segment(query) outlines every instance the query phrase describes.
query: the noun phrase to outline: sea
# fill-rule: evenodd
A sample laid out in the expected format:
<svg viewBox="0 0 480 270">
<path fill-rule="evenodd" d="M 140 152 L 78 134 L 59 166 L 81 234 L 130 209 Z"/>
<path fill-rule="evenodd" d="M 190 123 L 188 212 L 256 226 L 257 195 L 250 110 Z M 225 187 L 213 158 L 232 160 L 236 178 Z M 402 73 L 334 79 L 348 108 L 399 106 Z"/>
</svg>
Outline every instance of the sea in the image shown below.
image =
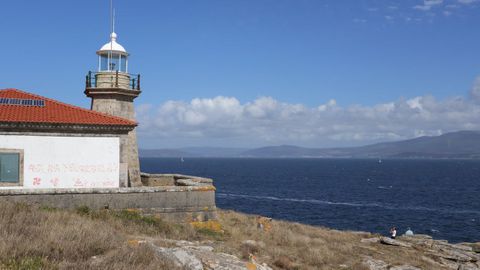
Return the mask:
<svg viewBox="0 0 480 270">
<path fill-rule="evenodd" d="M 437 239 L 443 239 L 453 242 L 480 242 L 480 160 L 373 159 L 265 159 L 243 158 L 184 158 L 182 162 L 181 158 L 141 158 L 141 171 L 153 173 L 178 173 L 212 178 L 217 189 L 216 196 L 217 207 L 246 213 L 342 230 L 365 231 L 387 235 L 391 226 L 396 226 L 400 234 L 410 228 L 414 233 L 427 234 Z"/>
</svg>

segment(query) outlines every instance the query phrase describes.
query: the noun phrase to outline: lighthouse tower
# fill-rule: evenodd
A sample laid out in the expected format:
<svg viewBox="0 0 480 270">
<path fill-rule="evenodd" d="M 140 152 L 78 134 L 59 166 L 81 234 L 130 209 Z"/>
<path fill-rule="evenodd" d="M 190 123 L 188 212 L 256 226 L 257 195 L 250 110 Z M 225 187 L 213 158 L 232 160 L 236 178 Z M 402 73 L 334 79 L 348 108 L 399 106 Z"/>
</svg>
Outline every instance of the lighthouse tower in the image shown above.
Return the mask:
<svg viewBox="0 0 480 270">
<path fill-rule="evenodd" d="M 140 75 L 136 75 L 128 73 L 128 59 L 129 55 L 123 46 L 117 43 L 117 35 L 112 26 L 112 32 L 110 36 L 110 41 L 104 45 L 97 51 L 98 59 L 98 67 L 97 71 L 89 71 L 86 77 L 86 87 L 85 92 L 86 96 L 91 98 L 91 108 L 92 110 L 124 118 L 135 121 L 135 114 L 133 100 L 141 94 L 140 87 Z M 138 150 L 136 135 L 136 130 L 131 130 L 128 135 L 123 135 L 120 139 L 120 186 L 141 186 Z"/>
</svg>

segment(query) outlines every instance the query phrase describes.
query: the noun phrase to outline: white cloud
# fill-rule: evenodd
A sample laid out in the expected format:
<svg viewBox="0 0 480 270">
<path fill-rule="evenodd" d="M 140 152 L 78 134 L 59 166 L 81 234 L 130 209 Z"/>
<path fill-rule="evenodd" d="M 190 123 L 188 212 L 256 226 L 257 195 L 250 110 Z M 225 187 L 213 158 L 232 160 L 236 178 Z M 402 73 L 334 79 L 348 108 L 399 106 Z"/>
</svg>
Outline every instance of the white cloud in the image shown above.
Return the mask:
<svg viewBox="0 0 480 270">
<path fill-rule="evenodd" d="M 473 86 L 470 91 L 470 95 L 473 100 L 479 103 L 480 103 L 480 76 L 478 77 L 477 77 L 473 85 Z"/>
<path fill-rule="evenodd" d="M 478 0 L 458 0 L 458 3 L 463 4 L 471 4 L 475 2 L 478 2 Z"/>
<path fill-rule="evenodd" d="M 416 5 L 412 8 L 419 10 L 425 11 L 429 11 L 432 7 L 437 6 L 443 4 L 443 0 L 424 0 L 422 5 Z M 463 0 L 465 1 L 467 0 Z"/>
<path fill-rule="evenodd" d="M 455 97 L 444 100 L 438 100 L 431 96 L 422 96 L 394 101 L 371 106 L 353 105 L 345 107 L 339 106 L 334 99 L 314 107 L 282 102 L 270 97 L 260 97 L 250 102 L 242 103 L 233 97 L 196 98 L 189 102 L 175 101 L 167 101 L 156 108 L 151 105 L 140 105 L 137 109 L 137 118 L 140 124 L 138 132 L 141 141 L 149 141 L 149 147 L 165 147 L 189 145 L 255 146 L 281 144 L 292 144 L 314 146 L 332 146 L 362 144 L 378 141 L 405 139 L 427 134 L 434 135 L 456 130 L 471 129 L 480 129 L 480 76 L 476 81 L 470 93 L 471 98 Z"/>
</svg>

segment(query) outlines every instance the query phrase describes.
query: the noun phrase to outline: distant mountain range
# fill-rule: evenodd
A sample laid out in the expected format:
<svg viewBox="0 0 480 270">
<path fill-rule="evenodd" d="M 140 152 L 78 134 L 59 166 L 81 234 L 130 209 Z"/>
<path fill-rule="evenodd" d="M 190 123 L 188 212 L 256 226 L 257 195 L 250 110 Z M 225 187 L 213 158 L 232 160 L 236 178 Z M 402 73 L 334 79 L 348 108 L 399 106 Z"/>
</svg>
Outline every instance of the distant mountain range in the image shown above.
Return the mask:
<svg viewBox="0 0 480 270">
<path fill-rule="evenodd" d="M 288 145 L 264 147 L 252 149 L 211 147 L 197 147 L 174 149 L 140 149 L 140 157 L 228 157 L 273 158 L 480 158 L 480 131 L 459 131 L 436 136 L 426 136 L 408 140 L 393 142 L 380 143 L 358 147 L 330 148 L 308 148 Z"/>
</svg>

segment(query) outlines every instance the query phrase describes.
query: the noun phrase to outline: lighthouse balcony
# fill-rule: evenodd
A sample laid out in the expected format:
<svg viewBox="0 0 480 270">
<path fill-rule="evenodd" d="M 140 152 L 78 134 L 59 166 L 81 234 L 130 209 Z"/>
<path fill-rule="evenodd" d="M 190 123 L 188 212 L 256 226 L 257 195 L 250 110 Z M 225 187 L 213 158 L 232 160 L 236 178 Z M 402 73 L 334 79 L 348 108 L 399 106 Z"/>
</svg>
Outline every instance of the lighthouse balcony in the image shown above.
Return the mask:
<svg viewBox="0 0 480 270">
<path fill-rule="evenodd" d="M 115 71 L 104 71 L 96 72 L 90 71 L 86 76 L 86 89 L 95 89 L 97 88 L 102 89 L 106 89 L 117 88 L 125 90 L 140 91 L 140 74 L 132 74 L 123 72 Z"/>
</svg>

